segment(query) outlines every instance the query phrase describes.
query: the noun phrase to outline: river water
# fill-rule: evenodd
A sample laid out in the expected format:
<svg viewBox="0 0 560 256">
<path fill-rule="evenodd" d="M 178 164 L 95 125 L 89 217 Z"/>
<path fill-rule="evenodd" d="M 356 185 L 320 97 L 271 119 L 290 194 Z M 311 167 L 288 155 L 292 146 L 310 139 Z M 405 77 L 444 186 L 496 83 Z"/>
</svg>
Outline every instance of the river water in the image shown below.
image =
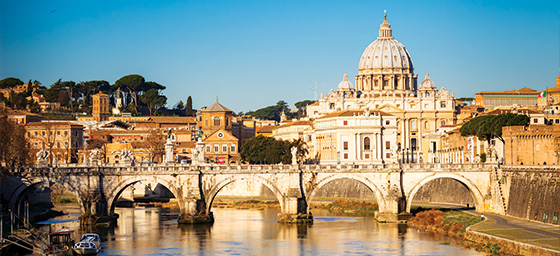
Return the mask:
<svg viewBox="0 0 560 256">
<path fill-rule="evenodd" d="M 97 228 L 93 230 L 80 230 L 78 219 L 78 207 L 66 207 L 62 210 L 70 214 L 46 221 L 42 229 L 46 231 L 54 231 L 64 227 L 76 230 L 75 235 L 77 241 L 83 233 L 94 232 L 101 236 L 103 247 L 102 255 L 485 255 L 482 253 L 456 245 L 448 238 L 406 227 L 406 225 L 376 223 L 372 217 L 358 217 L 336 216 L 324 210 L 314 210 L 314 223 L 310 225 L 278 224 L 276 218 L 279 209 L 266 209 L 262 210 L 246 209 L 213 208 L 215 223 L 211 225 L 177 225 L 178 209 L 150 208 L 137 207 L 133 208 L 117 208 L 115 212 L 120 215 L 116 228 Z"/>
</svg>

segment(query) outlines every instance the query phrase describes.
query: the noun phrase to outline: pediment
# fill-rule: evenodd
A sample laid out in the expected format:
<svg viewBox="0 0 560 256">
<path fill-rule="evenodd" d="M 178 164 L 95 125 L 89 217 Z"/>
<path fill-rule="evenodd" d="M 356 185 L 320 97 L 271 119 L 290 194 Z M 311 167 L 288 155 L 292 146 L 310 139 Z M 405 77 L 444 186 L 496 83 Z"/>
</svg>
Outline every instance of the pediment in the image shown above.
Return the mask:
<svg viewBox="0 0 560 256">
<path fill-rule="evenodd" d="M 238 141 L 238 139 L 229 132 L 222 128 L 221 128 L 208 136 L 204 141 L 205 143 L 207 142 L 214 141 L 212 142 L 219 141 Z"/>
<path fill-rule="evenodd" d="M 404 110 L 393 105 L 389 104 L 385 104 L 381 106 L 376 110 L 379 110 L 388 113 L 400 113 L 404 112 Z"/>
</svg>

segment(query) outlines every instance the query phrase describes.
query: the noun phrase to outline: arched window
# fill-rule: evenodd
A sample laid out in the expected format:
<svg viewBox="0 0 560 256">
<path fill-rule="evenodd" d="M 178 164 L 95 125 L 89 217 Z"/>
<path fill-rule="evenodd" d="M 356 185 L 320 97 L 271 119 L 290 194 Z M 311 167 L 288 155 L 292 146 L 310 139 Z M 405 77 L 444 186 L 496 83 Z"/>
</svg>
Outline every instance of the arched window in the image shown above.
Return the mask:
<svg viewBox="0 0 560 256">
<path fill-rule="evenodd" d="M 412 130 L 416 130 L 417 129 L 416 125 L 416 121 L 411 121 L 411 128 Z"/>
<path fill-rule="evenodd" d="M 441 122 L 441 126 L 444 126 L 446 124 L 445 120 L 442 120 Z"/>
<path fill-rule="evenodd" d="M 369 137 L 365 137 L 364 140 L 364 150 L 370 150 L 370 139 Z"/>
<path fill-rule="evenodd" d="M 220 118 L 219 117 L 215 117 L 214 120 L 214 126 L 220 126 Z"/>
</svg>

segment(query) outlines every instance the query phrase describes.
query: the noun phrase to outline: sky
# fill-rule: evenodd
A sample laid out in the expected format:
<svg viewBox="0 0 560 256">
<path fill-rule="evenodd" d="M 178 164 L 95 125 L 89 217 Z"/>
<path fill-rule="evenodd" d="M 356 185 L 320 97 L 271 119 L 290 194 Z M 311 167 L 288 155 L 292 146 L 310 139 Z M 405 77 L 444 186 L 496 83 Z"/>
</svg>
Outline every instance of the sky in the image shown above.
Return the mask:
<svg viewBox="0 0 560 256">
<path fill-rule="evenodd" d="M 315 99 L 315 82 L 318 94 L 335 89 L 346 72 L 353 84 L 361 55 L 367 46 L 376 39 L 385 9 L 395 38 L 406 47 L 412 58 L 419 85 L 427 70 L 438 88 L 444 87 L 459 97 L 474 97 L 475 92 L 512 90 L 526 87 L 541 90 L 554 86 L 560 71 L 560 1 L 360 1 L 356 0 L 302 1 L 140 1 L 126 1 L 0 0 L 0 78 L 15 77 L 24 81 L 37 80 L 48 87 L 59 79 L 76 81 L 105 80 L 112 84 L 125 75 L 140 74 L 148 81 L 155 81 L 167 87 L 162 93 L 168 97 L 168 108 L 192 96 L 195 109 L 213 104 L 218 96 L 220 103 L 236 112 L 245 112 L 276 104 L 280 99 L 288 102 L 293 110 L 295 102 Z"/>
</svg>

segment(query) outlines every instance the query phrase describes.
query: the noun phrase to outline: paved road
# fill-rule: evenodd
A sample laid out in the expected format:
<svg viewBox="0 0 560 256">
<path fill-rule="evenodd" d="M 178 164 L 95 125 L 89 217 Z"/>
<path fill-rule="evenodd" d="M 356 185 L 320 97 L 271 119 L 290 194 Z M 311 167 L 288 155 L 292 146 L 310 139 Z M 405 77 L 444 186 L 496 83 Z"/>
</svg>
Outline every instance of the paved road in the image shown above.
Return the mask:
<svg viewBox="0 0 560 256">
<path fill-rule="evenodd" d="M 528 244 L 547 247 L 551 249 L 560 251 L 560 226 L 541 223 L 534 221 L 520 219 L 512 217 L 488 213 L 484 213 L 485 217 L 496 222 L 484 222 L 474 227 L 475 231 L 508 239 Z M 475 211 L 475 208 L 467 208 L 462 205 L 433 203 L 414 203 L 414 205 L 433 207 L 439 207 L 460 210 L 478 216 L 482 213 Z"/>
</svg>

